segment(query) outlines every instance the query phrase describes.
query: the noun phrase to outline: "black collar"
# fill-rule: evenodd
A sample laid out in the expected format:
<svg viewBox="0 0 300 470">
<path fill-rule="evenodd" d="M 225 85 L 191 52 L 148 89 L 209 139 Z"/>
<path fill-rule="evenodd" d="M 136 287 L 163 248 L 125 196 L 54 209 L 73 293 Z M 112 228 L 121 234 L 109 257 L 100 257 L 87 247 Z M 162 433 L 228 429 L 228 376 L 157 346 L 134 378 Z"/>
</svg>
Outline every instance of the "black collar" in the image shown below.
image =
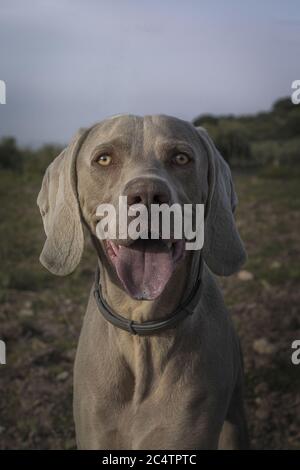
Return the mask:
<svg viewBox="0 0 300 470">
<path fill-rule="evenodd" d="M 100 281 L 100 270 L 98 265 L 96 272 L 94 295 L 99 310 L 105 319 L 115 326 L 132 334 L 136 334 L 142 336 L 154 334 L 176 326 L 181 321 L 194 312 L 195 307 L 199 301 L 202 289 L 202 279 L 203 263 L 202 256 L 201 253 L 198 267 L 198 271 L 195 283 L 187 298 L 174 310 L 170 316 L 165 319 L 148 321 L 141 323 L 136 322 L 123 317 L 112 310 L 111 309 L 103 297 Z"/>
</svg>

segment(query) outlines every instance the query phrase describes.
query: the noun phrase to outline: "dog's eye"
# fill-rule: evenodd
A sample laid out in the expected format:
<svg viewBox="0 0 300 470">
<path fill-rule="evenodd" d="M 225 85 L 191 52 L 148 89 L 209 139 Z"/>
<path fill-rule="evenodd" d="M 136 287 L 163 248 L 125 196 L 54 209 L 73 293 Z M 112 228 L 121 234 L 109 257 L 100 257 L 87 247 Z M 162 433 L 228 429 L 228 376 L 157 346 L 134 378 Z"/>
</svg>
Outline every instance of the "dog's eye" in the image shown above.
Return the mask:
<svg viewBox="0 0 300 470">
<path fill-rule="evenodd" d="M 185 165 L 190 162 L 190 160 L 189 156 L 183 153 L 179 153 L 173 157 L 173 162 L 178 165 L 182 166 Z"/>
<path fill-rule="evenodd" d="M 107 154 L 102 154 L 104 155 L 100 155 L 97 160 L 97 163 L 102 166 L 108 166 L 112 162 L 112 158 L 111 156 Z"/>
</svg>

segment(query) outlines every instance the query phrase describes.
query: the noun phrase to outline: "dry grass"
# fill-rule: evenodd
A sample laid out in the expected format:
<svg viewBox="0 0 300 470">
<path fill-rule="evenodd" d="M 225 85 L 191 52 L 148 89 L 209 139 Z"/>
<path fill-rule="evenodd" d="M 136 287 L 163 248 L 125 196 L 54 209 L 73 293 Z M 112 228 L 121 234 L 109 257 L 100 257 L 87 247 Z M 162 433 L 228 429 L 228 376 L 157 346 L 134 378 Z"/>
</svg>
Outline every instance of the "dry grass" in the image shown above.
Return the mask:
<svg viewBox="0 0 300 470">
<path fill-rule="evenodd" d="M 75 446 L 72 413 L 72 369 L 76 345 L 95 266 L 95 259 L 89 246 L 78 272 L 62 281 L 48 274 L 39 264 L 38 257 L 43 241 L 43 229 L 35 202 L 41 177 L 18 175 L 3 171 L 0 180 L 1 207 L 0 246 L 1 263 L 0 282 L 0 338 L 7 342 L 7 366 L 0 366 L 0 448 L 56 448 L 69 449 Z M 245 241 L 249 257 L 245 269 L 253 274 L 253 280 L 243 281 L 236 276 L 220 280 L 242 342 L 245 355 L 246 379 L 246 395 L 252 445 L 258 448 L 300 448 L 300 366 L 291 366 L 291 341 L 300 337 L 299 301 L 300 297 L 299 236 L 299 178 L 279 177 L 270 179 L 248 174 L 237 174 L 235 178 L 240 200 L 237 216 L 242 236 Z M 256 341 L 262 339 L 270 348 L 257 348 Z"/>
</svg>

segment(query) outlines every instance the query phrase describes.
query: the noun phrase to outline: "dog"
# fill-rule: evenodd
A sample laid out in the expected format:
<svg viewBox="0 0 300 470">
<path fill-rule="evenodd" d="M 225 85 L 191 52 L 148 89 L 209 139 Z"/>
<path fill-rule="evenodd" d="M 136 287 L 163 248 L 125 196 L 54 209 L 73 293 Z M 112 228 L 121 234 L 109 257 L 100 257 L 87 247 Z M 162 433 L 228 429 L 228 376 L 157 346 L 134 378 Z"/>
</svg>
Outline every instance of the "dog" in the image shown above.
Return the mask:
<svg viewBox="0 0 300 470">
<path fill-rule="evenodd" d="M 243 366 L 240 344 L 214 275 L 227 276 L 237 272 L 247 257 L 233 216 L 237 200 L 229 168 L 205 130 L 178 118 L 162 115 L 146 116 L 118 115 L 78 132 L 69 145 L 47 168 L 37 202 L 42 216 L 46 239 L 40 258 L 42 265 L 55 275 L 64 276 L 74 271 L 80 261 L 84 245 L 84 226 L 88 231 L 94 244 L 98 262 L 96 280 L 92 288 L 76 354 L 74 373 L 74 415 L 78 449 L 243 449 L 248 447 L 248 434 L 243 402 Z M 98 240 L 96 207 L 101 203 L 111 203 L 118 211 L 118 196 L 127 196 L 128 207 L 136 203 L 150 204 L 205 204 L 204 246 L 200 251 L 186 251 L 182 240 L 154 240 L 130 239 Z"/>
</svg>

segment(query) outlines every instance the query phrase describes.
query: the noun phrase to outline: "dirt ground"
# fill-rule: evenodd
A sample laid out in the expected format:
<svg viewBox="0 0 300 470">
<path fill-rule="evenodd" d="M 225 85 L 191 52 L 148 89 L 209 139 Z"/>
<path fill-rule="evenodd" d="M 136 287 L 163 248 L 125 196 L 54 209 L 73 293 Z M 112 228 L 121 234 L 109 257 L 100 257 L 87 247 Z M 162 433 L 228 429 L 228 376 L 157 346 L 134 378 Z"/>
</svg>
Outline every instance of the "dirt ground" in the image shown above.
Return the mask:
<svg viewBox="0 0 300 470">
<path fill-rule="evenodd" d="M 95 257 L 88 246 L 81 266 L 73 275 L 63 279 L 51 276 L 39 265 L 38 258 L 44 237 L 40 218 L 34 202 L 41 181 L 21 175 L 16 183 L 16 176 L 7 172 L 1 175 L 0 190 L 1 201 L 0 216 L 1 293 L 0 298 L 0 339 L 5 340 L 7 347 L 7 365 L 0 365 L 0 449 L 70 449 L 75 448 L 74 429 L 72 414 L 72 371 L 76 345 L 94 272 Z M 299 263 L 300 195 L 298 178 L 265 178 L 250 174 L 235 174 L 236 186 L 240 201 L 237 213 L 238 224 L 248 252 L 248 260 L 243 272 L 220 281 L 229 308 L 240 336 L 245 358 L 246 380 L 245 386 L 247 411 L 252 447 L 263 449 L 300 449 L 300 367 L 291 363 L 291 341 L 300 338 L 300 268 Z"/>
</svg>

